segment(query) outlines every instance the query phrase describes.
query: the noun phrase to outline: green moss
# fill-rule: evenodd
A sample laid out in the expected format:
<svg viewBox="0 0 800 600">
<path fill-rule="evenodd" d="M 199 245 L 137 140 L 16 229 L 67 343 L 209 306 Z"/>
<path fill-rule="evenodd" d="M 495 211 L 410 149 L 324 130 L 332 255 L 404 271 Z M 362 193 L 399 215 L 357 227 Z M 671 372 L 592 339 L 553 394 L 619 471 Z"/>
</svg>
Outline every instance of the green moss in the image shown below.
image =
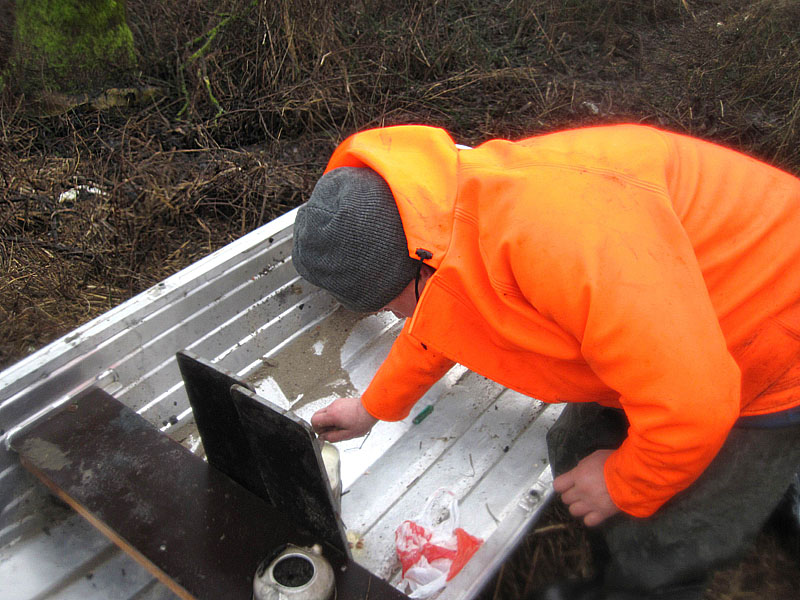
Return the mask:
<svg viewBox="0 0 800 600">
<path fill-rule="evenodd" d="M 125 3 L 118 0 L 28 0 L 17 3 L 14 65 L 27 78 L 36 80 L 37 84 L 69 91 L 75 88 L 104 82 L 110 74 L 128 69 L 135 64 L 133 37 L 125 18 Z"/>
</svg>

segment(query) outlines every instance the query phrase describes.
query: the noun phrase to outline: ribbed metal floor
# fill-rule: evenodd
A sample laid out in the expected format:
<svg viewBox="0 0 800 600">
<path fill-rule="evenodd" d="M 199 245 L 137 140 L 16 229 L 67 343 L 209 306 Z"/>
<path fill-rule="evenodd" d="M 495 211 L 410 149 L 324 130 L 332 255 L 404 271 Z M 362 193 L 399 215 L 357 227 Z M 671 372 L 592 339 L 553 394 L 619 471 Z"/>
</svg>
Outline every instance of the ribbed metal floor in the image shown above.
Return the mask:
<svg viewBox="0 0 800 600">
<path fill-rule="evenodd" d="M 0 443 L 90 385 L 100 386 L 195 452 L 202 452 L 174 355 L 185 348 L 247 379 L 261 395 L 307 419 L 320 407 L 338 397 L 361 394 L 387 352 L 401 325 L 389 313 L 362 317 L 341 310 L 332 298 L 300 279 L 291 264 L 291 226 L 295 215 L 291 212 L 197 263 L 0 374 Z M 395 581 L 394 530 L 403 520 L 415 517 L 430 495 L 443 486 L 459 496 L 461 526 L 487 542 L 439 598 L 469 598 L 478 591 L 536 518 L 551 490 L 544 438 L 561 407 L 546 406 L 456 367 L 421 400 L 408 419 L 398 423 L 379 423 L 368 437 L 339 444 L 343 480 L 342 516 L 354 544 L 354 558 L 374 573 Z M 28 600 L 53 598 L 162 600 L 174 595 L 76 515 L 59 505 L 21 467 L 3 442 L 0 455 L 0 600 Z M 427 405 L 434 409 L 418 426 L 411 421 Z"/>
</svg>

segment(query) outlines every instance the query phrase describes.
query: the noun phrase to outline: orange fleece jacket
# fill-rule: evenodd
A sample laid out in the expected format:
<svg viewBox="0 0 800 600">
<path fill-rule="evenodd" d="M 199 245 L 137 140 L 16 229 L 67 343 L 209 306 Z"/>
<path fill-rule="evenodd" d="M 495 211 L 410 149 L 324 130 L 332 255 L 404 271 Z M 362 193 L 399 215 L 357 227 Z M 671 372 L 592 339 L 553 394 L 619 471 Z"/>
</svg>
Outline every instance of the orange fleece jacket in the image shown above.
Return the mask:
<svg viewBox="0 0 800 600">
<path fill-rule="evenodd" d="M 518 141 L 493 140 L 473 149 L 458 149 L 445 131 L 429 127 L 405 126 L 370 130 L 349 137 L 334 153 L 327 168 L 367 165 L 385 177 L 396 199 L 412 258 L 419 247 L 433 252 L 428 262 L 437 271 L 428 281 L 416 309 L 362 398 L 371 415 L 387 421 L 404 418 L 421 395 L 456 362 L 509 387 L 548 402 L 595 402 L 624 409 L 630 422 L 629 437 L 605 464 L 605 479 L 612 499 L 625 513 L 644 518 L 697 478 L 715 456 L 738 416 L 771 413 L 800 404 L 800 179 L 721 146 L 643 126 L 623 125 L 565 131 Z"/>
</svg>

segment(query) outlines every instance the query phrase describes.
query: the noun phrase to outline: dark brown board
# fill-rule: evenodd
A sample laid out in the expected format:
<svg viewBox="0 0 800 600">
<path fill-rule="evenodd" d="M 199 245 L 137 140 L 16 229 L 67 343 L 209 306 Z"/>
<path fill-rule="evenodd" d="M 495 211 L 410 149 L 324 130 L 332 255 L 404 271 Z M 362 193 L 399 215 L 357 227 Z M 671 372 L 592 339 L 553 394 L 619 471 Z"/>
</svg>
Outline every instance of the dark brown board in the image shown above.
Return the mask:
<svg viewBox="0 0 800 600">
<path fill-rule="evenodd" d="M 72 405 L 11 440 L 13 449 L 19 452 L 22 463 L 63 499 L 182 598 L 249 600 L 252 595 L 252 579 L 260 562 L 287 542 L 306 547 L 318 541 L 300 533 L 285 516 L 174 441 L 105 392 L 93 389 L 79 396 Z M 334 568 L 337 600 L 405 598 L 401 593 L 327 545 L 323 552 Z"/>
</svg>

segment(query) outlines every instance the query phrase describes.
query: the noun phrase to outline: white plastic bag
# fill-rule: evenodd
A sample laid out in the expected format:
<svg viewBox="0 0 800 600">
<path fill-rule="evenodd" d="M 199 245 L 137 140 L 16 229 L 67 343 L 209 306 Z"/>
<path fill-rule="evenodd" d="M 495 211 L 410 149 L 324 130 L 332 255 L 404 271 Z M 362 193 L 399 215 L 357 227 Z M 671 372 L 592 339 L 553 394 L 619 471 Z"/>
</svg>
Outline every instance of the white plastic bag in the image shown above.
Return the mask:
<svg viewBox="0 0 800 600">
<path fill-rule="evenodd" d="M 417 518 L 403 522 L 395 531 L 396 550 L 402 566 L 403 578 L 400 589 L 407 587 L 411 590 L 409 597 L 415 599 L 427 598 L 441 590 L 450 579 L 455 576 L 483 542 L 458 527 L 458 506 L 456 497 L 452 492 L 440 488 L 431 496 L 422 512 Z"/>
</svg>

